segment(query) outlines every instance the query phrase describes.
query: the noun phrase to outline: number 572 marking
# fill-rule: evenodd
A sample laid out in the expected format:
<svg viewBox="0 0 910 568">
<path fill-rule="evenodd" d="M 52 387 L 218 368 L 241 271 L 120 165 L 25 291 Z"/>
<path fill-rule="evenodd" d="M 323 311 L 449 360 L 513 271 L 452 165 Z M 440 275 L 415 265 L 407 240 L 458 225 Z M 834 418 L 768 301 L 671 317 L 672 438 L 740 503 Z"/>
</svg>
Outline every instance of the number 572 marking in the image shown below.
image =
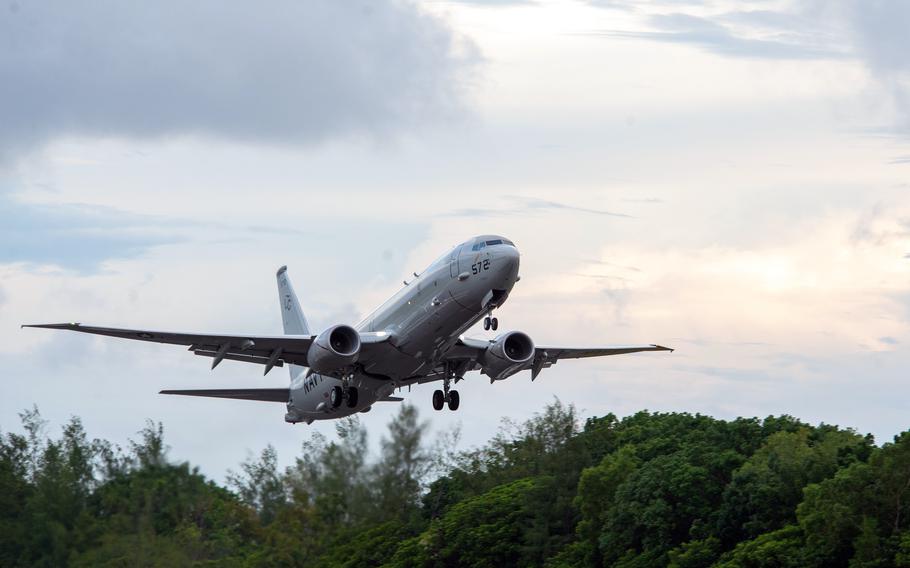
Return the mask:
<svg viewBox="0 0 910 568">
<path fill-rule="evenodd" d="M 472 274 L 476 275 L 480 273 L 479 272 L 487 270 L 490 268 L 491 262 L 489 259 L 485 259 L 485 260 L 477 262 L 471 265 Z"/>
</svg>

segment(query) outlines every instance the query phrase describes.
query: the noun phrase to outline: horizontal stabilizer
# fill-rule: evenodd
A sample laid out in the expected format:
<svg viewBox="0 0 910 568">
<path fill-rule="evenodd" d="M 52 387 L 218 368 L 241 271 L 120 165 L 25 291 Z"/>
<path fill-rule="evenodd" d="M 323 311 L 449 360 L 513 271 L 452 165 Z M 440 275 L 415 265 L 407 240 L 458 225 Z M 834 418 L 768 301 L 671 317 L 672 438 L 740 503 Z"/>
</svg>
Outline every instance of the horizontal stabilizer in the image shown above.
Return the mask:
<svg viewBox="0 0 910 568">
<path fill-rule="evenodd" d="M 287 403 L 289 399 L 289 388 L 251 388 L 249 389 L 208 389 L 186 390 L 161 390 L 159 394 L 180 395 L 236 399 L 262 401 Z"/>
</svg>

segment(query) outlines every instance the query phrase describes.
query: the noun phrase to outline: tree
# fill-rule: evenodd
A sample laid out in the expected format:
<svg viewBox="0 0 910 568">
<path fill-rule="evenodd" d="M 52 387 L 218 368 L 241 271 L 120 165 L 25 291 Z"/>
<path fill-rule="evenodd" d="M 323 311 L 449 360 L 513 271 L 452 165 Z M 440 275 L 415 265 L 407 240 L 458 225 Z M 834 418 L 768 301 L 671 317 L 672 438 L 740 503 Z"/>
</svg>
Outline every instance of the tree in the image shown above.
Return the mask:
<svg viewBox="0 0 910 568">
<path fill-rule="evenodd" d="M 301 455 L 287 471 L 285 477 L 288 489 L 297 503 L 305 502 L 313 506 L 317 519 L 329 526 L 345 526 L 363 522 L 371 508 L 366 476 L 367 433 L 356 416 L 340 420 L 335 424 L 339 441 L 327 443 L 325 438 L 317 433 L 303 444 Z"/>
<path fill-rule="evenodd" d="M 28 464 L 29 460 L 29 439 L 23 436 L 10 433 L 5 435 L 0 435 L 0 566 L 11 566 L 17 564 L 19 558 L 23 556 L 27 548 L 28 536 L 26 521 L 26 505 L 33 489 L 29 482 Z"/>
<path fill-rule="evenodd" d="M 62 438 L 58 440 L 48 440 L 42 444 L 40 454 L 32 476 L 33 489 L 27 502 L 25 515 L 31 524 L 28 530 L 30 540 L 27 553 L 28 561 L 35 564 L 58 565 L 64 564 L 72 548 L 78 545 L 79 535 L 75 529 L 86 506 L 88 498 L 95 485 L 94 468 L 94 449 L 88 441 L 80 420 L 74 417 L 64 426 Z M 28 424 L 30 438 L 34 439 L 32 425 Z M 32 420 L 32 416 L 23 420 Z"/>
<path fill-rule="evenodd" d="M 389 566 L 465 566 L 499 568 L 503 566 L 540 566 L 548 555 L 541 555 L 542 549 L 529 539 L 524 529 L 534 521 L 534 512 L 541 500 L 545 500 L 552 487 L 552 479 L 540 477 L 520 480 L 497 487 L 479 496 L 468 499 L 455 505 L 441 517 L 433 521 L 426 532 L 402 544 Z"/>
<path fill-rule="evenodd" d="M 859 460 L 859 456 L 868 456 L 871 444 L 869 440 L 853 432 L 828 428 L 813 429 L 802 427 L 795 431 L 780 431 L 770 435 L 765 442 L 735 473 L 724 493 L 724 502 L 720 512 L 718 532 L 726 543 L 733 543 L 775 530 L 795 521 L 795 508 L 802 500 L 804 487 L 831 477 L 839 468 Z"/>
<path fill-rule="evenodd" d="M 636 457 L 634 446 L 624 446 L 605 456 L 597 466 L 585 469 L 581 475 L 574 503 L 580 512 L 581 517 L 576 530 L 579 538 L 586 544 L 583 555 L 589 565 L 600 565 L 603 560 L 599 543 L 602 532 L 607 521 L 608 514 L 614 504 L 614 498 L 618 489 L 642 462 Z"/>
<path fill-rule="evenodd" d="M 424 481 L 431 465 L 431 459 L 423 444 L 423 433 L 428 427 L 428 422 L 419 422 L 416 407 L 403 403 L 388 426 L 388 436 L 382 438 L 380 461 L 374 466 L 371 488 L 374 500 L 378 505 L 377 515 L 380 520 L 405 519 L 416 511 Z"/>
<path fill-rule="evenodd" d="M 274 447 L 270 443 L 262 451 L 258 460 L 250 458 L 241 463 L 241 473 L 229 472 L 227 478 L 228 485 L 234 488 L 243 502 L 256 510 L 262 523 L 266 526 L 275 519 L 280 510 L 287 506 L 288 500 L 284 481 L 278 471 L 277 464 L 277 453 Z"/>
<path fill-rule="evenodd" d="M 780 529 L 759 536 L 754 539 L 740 542 L 732 552 L 725 557 L 723 561 L 715 565 L 718 568 L 803 568 L 808 565 L 804 550 L 804 536 L 799 527 L 794 525 L 788 525 Z"/>
<path fill-rule="evenodd" d="M 868 463 L 857 462 L 839 471 L 832 478 L 806 488 L 804 500 L 797 509 L 799 524 L 806 536 L 807 558 L 816 566 L 848 566 L 850 558 L 855 559 L 854 565 L 873 565 L 879 558 L 892 562 L 900 552 L 902 534 L 910 528 L 910 431 L 895 437 L 894 443 L 886 444 L 870 456 Z"/>
</svg>

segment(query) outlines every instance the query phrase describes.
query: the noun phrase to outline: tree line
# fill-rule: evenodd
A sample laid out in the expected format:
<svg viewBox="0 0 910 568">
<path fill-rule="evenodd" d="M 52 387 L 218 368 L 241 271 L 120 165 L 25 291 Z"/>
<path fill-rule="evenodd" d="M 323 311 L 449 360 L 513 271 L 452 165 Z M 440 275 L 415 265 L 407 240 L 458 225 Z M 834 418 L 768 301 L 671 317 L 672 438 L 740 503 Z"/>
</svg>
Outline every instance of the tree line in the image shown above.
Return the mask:
<svg viewBox="0 0 910 568">
<path fill-rule="evenodd" d="M 825 424 L 809 425 L 789 416 L 721 420 L 702 415 L 642 412 L 621 419 L 611 414 L 581 422 L 574 407 L 556 401 L 522 424 L 508 422 L 482 447 L 456 452 L 457 431 L 431 441 L 415 407 L 402 404 L 382 435 L 377 456 L 369 454 L 367 427 L 356 417 L 338 421 L 335 441 L 312 433 L 291 465 L 281 470 L 274 447 L 268 446 L 229 474 L 225 486 L 213 482 L 189 464 L 168 459 L 162 425 L 149 422 L 127 449 L 88 436 L 78 418 L 73 418 L 53 437 L 36 408 L 21 413 L 22 431 L 0 434 L 0 566 L 351 566 L 426 567 L 471 566 L 632 567 L 910 567 L 910 431 L 881 446 L 853 430 Z"/>
</svg>

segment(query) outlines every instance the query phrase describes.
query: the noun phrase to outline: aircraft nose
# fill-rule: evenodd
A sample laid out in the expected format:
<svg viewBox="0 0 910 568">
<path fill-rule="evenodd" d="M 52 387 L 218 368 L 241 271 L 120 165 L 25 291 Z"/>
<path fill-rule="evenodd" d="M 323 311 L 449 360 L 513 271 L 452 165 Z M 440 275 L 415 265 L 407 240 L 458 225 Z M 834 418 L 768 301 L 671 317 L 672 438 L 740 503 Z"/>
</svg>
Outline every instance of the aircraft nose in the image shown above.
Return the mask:
<svg viewBox="0 0 910 568">
<path fill-rule="evenodd" d="M 503 269 L 507 272 L 517 272 L 520 260 L 520 255 L 517 249 L 513 247 L 505 247 L 499 254 L 500 260 L 500 264 L 507 268 Z"/>
</svg>

